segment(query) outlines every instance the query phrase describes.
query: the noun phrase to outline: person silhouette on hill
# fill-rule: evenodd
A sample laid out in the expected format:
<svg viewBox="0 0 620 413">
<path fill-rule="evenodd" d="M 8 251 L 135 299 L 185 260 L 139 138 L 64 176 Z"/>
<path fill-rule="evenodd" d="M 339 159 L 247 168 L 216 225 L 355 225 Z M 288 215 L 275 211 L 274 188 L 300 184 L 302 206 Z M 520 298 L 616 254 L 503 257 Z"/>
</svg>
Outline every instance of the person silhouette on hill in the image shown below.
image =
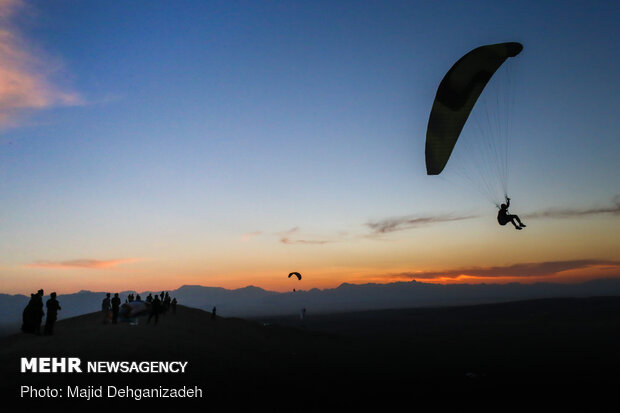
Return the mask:
<svg viewBox="0 0 620 413">
<path fill-rule="evenodd" d="M 34 324 L 32 314 L 34 298 L 35 294 L 31 293 L 30 299 L 28 303 L 24 309 L 22 315 L 22 319 L 23 321 L 21 329 L 24 333 L 34 333 Z"/>
<path fill-rule="evenodd" d="M 212 310 L 211 316 L 211 320 L 216 320 L 216 307 L 214 306 Z"/>
<path fill-rule="evenodd" d="M 114 296 L 111 301 L 112 307 L 112 323 L 115 324 L 117 323 L 119 311 L 120 310 L 121 300 L 119 297 L 118 293 L 115 293 Z"/>
<path fill-rule="evenodd" d="M 40 334 L 40 330 L 42 321 L 44 315 L 43 306 L 43 298 L 44 292 L 41 288 L 34 297 L 34 301 L 33 305 L 34 309 L 33 311 L 34 327 L 34 331 L 36 334 Z"/>
<path fill-rule="evenodd" d="M 22 331 L 26 333 L 34 334 L 39 332 L 41 321 L 43 314 L 43 304 L 42 302 L 43 290 L 39 290 L 36 294 L 32 294 L 29 302 L 23 311 L 22 318 L 23 318 Z"/>
<path fill-rule="evenodd" d="M 146 301 L 150 303 L 152 303 L 153 299 L 153 297 L 151 293 L 150 292 L 146 298 Z"/>
<path fill-rule="evenodd" d="M 165 295 L 163 303 L 163 313 L 166 314 L 170 307 L 171 299 L 168 292 L 166 292 Z"/>
<path fill-rule="evenodd" d="M 102 319 L 103 324 L 107 324 L 109 320 L 110 316 L 111 306 L 110 293 L 107 293 L 105 298 L 102 301 L 102 306 L 101 308 L 103 316 L 103 321 Z"/>
<path fill-rule="evenodd" d="M 53 328 L 54 324 L 57 319 L 57 313 L 61 308 L 56 298 L 56 292 L 52 292 L 50 295 L 51 298 L 46 302 L 47 314 L 45 326 L 44 330 L 44 334 L 49 335 L 53 335 Z"/>
<path fill-rule="evenodd" d="M 156 325 L 158 321 L 158 317 L 159 313 L 161 310 L 161 302 L 159 298 L 156 294 L 151 304 L 151 310 L 148 318 L 147 323 L 150 323 L 151 320 L 154 316 L 155 318 L 154 324 Z"/>
<path fill-rule="evenodd" d="M 520 230 L 527 225 L 523 224 L 517 215 L 512 215 L 508 213 L 508 208 L 510 205 L 510 198 L 506 197 L 506 204 L 501 204 L 500 209 L 498 213 L 497 219 L 499 224 L 503 226 L 510 222 L 514 225 L 515 229 Z"/>
<path fill-rule="evenodd" d="M 176 310 L 177 302 L 176 298 L 173 298 L 171 302 L 171 306 L 173 314 L 176 314 Z"/>
</svg>

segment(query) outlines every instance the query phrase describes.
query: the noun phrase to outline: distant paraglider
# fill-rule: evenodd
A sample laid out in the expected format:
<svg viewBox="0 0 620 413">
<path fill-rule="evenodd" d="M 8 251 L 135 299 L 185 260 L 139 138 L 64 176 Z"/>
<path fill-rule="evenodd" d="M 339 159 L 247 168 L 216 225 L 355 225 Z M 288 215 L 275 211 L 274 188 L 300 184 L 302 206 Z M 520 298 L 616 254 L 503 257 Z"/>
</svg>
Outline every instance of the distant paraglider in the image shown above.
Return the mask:
<svg viewBox="0 0 620 413">
<path fill-rule="evenodd" d="M 301 280 L 302 277 L 300 273 L 298 272 L 291 272 L 293 273 L 289 273 L 288 278 L 291 278 L 292 276 L 296 276 L 298 280 Z M 296 290 L 294 287 L 293 292 L 297 291 Z"/>
<path fill-rule="evenodd" d="M 289 272 L 288 278 L 291 278 L 292 276 L 296 276 L 299 282 L 303 278 L 299 272 L 291 272 L 290 274 Z M 303 308 L 300 315 L 302 324 L 303 325 L 306 310 L 307 309 Z M 294 287 L 293 292 L 296 292 L 296 290 Z"/>
</svg>

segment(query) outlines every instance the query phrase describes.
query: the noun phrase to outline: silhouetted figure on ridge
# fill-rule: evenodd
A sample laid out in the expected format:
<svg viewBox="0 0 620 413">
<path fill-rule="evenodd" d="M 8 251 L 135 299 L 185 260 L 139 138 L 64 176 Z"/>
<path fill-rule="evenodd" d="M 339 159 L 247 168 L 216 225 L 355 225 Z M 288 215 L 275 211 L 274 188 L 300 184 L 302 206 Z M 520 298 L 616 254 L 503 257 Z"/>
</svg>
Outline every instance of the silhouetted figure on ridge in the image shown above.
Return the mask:
<svg viewBox="0 0 620 413">
<path fill-rule="evenodd" d="M 42 302 L 43 290 L 39 290 L 36 294 L 32 294 L 29 302 L 23 311 L 22 318 L 23 318 L 22 331 L 26 333 L 34 334 L 39 332 L 41 321 L 43 314 L 43 304 Z"/>
<path fill-rule="evenodd" d="M 176 310 L 177 302 L 176 298 L 173 298 L 171 302 L 171 306 L 173 314 L 176 314 Z"/>
<path fill-rule="evenodd" d="M 128 302 L 130 302 L 130 303 L 134 301 L 134 297 L 133 294 L 129 294 L 128 297 Z"/>
<path fill-rule="evenodd" d="M 28 303 L 24 309 L 22 315 L 22 325 L 21 330 L 25 333 L 34 333 L 34 325 L 33 321 L 32 312 L 33 307 L 32 305 L 34 298 L 34 294 L 31 293 L 31 297 Z"/>
<path fill-rule="evenodd" d="M 514 225 L 515 229 L 519 230 L 527 226 L 521 222 L 521 221 L 517 215 L 510 215 L 508 212 L 508 208 L 510 205 L 510 198 L 506 197 L 506 204 L 502 204 L 498 213 L 497 219 L 499 224 L 503 226 L 510 222 Z"/>
<path fill-rule="evenodd" d="M 107 293 L 105 298 L 102 301 L 102 305 L 101 309 L 103 316 L 102 324 L 107 324 L 110 318 L 111 305 L 110 294 L 111 293 Z"/>
<path fill-rule="evenodd" d="M 37 294 L 38 297 L 36 301 L 37 312 L 36 313 L 37 315 L 37 319 L 35 327 L 38 335 L 40 332 L 42 321 L 45 314 L 43 310 L 44 306 L 43 303 L 43 299 L 44 293 L 43 289 L 40 289 Z"/>
<path fill-rule="evenodd" d="M 52 292 L 50 296 L 51 298 L 47 300 L 46 305 L 47 310 L 47 314 L 44 332 L 45 335 L 53 335 L 53 327 L 57 318 L 57 313 L 61 308 L 56 298 L 56 292 Z"/>
<path fill-rule="evenodd" d="M 216 307 L 214 306 L 212 310 L 211 316 L 211 320 L 215 320 L 216 318 Z"/>
<path fill-rule="evenodd" d="M 171 299 L 168 293 L 166 291 L 163 303 L 163 312 L 164 314 L 167 313 L 167 312 L 170 307 Z"/>
<path fill-rule="evenodd" d="M 155 316 L 155 322 L 153 323 L 157 325 L 159 312 L 161 311 L 161 302 L 159 298 L 156 294 L 151 304 L 151 310 L 148 318 L 147 323 L 150 323 L 151 319 Z"/>
<path fill-rule="evenodd" d="M 44 314 L 43 307 L 43 298 L 44 292 L 42 288 L 35 294 L 33 303 L 34 309 L 33 313 L 34 319 L 34 331 L 36 334 L 40 334 L 41 325 Z"/>
<path fill-rule="evenodd" d="M 153 297 L 151 293 L 150 292 L 146 298 L 146 300 L 148 303 L 152 303 L 153 299 Z"/>
<path fill-rule="evenodd" d="M 138 294 L 137 293 L 135 300 L 136 301 L 142 301 L 141 296 Z"/>
<path fill-rule="evenodd" d="M 119 297 L 118 293 L 115 293 L 114 296 L 111 301 L 112 307 L 112 323 L 115 324 L 117 323 L 120 307 L 121 303 L 121 299 Z"/>
</svg>

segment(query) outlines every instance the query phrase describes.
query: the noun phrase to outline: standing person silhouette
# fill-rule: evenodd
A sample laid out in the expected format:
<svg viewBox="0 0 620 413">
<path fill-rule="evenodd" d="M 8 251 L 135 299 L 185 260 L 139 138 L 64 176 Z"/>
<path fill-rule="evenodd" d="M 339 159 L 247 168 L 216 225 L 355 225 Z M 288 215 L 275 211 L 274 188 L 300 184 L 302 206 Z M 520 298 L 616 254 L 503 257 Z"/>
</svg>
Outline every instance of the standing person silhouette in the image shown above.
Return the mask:
<svg viewBox="0 0 620 413">
<path fill-rule="evenodd" d="M 40 291 L 35 294 L 31 292 L 31 297 L 29 302 L 25 308 L 23 312 L 23 317 L 22 332 L 34 334 L 38 332 L 37 323 L 36 325 L 38 319 L 40 327 L 40 315 L 42 312 L 42 303 L 41 298 Z"/>
<path fill-rule="evenodd" d="M 503 226 L 510 222 L 514 225 L 515 229 L 520 230 L 527 225 L 523 224 L 517 215 L 512 215 L 508 213 L 508 208 L 510 205 L 510 198 L 506 197 L 506 204 L 501 204 L 500 209 L 498 213 L 497 219 L 499 224 Z"/>
<path fill-rule="evenodd" d="M 151 304 L 151 310 L 148 318 L 147 323 L 151 323 L 150 322 L 153 317 L 155 318 L 154 324 L 156 325 L 158 321 L 158 316 L 161 310 L 161 302 L 158 295 L 155 295 L 155 296 Z"/>
<path fill-rule="evenodd" d="M 170 306 L 171 300 L 171 299 L 168 292 L 166 292 L 162 304 L 162 313 L 165 314 L 166 314 Z"/>
<path fill-rule="evenodd" d="M 34 297 L 33 307 L 34 327 L 34 331 L 36 334 L 40 334 L 41 323 L 44 315 L 43 306 L 43 298 L 44 292 L 41 288 Z"/>
<path fill-rule="evenodd" d="M 50 295 L 51 298 L 46 302 L 47 313 L 45 326 L 44 331 L 44 335 L 53 335 L 53 328 L 54 324 L 57 319 L 57 314 L 58 310 L 62 310 L 56 298 L 56 292 L 52 292 Z"/>
<path fill-rule="evenodd" d="M 107 324 L 110 317 L 111 305 L 110 293 L 106 293 L 106 297 L 102 301 L 102 310 L 103 318 L 102 322 L 103 324 Z"/>
<path fill-rule="evenodd" d="M 119 297 L 118 293 L 115 293 L 114 296 L 111 301 L 112 307 L 112 323 L 115 324 L 117 323 L 119 311 L 120 310 L 121 300 Z"/>
</svg>

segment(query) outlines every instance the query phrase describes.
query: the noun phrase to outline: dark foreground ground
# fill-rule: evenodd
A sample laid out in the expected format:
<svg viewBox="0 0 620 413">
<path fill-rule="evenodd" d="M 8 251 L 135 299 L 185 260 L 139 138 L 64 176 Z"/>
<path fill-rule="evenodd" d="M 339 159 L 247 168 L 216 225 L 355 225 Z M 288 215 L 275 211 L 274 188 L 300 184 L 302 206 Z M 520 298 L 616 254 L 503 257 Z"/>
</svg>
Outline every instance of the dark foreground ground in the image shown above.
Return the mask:
<svg viewBox="0 0 620 413">
<path fill-rule="evenodd" d="M 86 402 L 80 399 L 35 399 L 18 397 L 21 386 L 65 388 L 69 386 L 191 387 L 200 386 L 205 394 L 197 403 L 205 409 L 238 411 L 241 406 L 251 411 L 278 410 L 354 411 L 360 408 L 373 408 L 384 411 L 407 410 L 436 411 L 448 406 L 470 410 L 488 407 L 496 411 L 505 411 L 520 404 L 529 409 L 584 403 L 590 406 L 615 406 L 620 368 L 620 297 L 539 300 L 477 306 L 376 311 L 325 315 L 307 314 L 303 324 L 298 316 L 246 320 L 227 318 L 210 319 L 210 313 L 185 307 L 163 317 L 156 326 L 141 318 L 138 324 L 101 325 L 99 314 L 90 314 L 58 322 L 55 336 L 14 335 L 0 339 L 0 388 L 4 400 L 16 399 L 22 406 L 39 400 L 42 404 L 64 406 L 121 404 L 130 407 L 146 406 L 150 400 L 114 399 L 103 398 Z M 189 361 L 186 374 L 47 374 L 19 373 L 19 357 L 79 357 L 84 361 L 124 361 L 176 360 Z M 157 400 L 162 406 L 168 402 L 181 406 L 193 400 Z"/>
</svg>

